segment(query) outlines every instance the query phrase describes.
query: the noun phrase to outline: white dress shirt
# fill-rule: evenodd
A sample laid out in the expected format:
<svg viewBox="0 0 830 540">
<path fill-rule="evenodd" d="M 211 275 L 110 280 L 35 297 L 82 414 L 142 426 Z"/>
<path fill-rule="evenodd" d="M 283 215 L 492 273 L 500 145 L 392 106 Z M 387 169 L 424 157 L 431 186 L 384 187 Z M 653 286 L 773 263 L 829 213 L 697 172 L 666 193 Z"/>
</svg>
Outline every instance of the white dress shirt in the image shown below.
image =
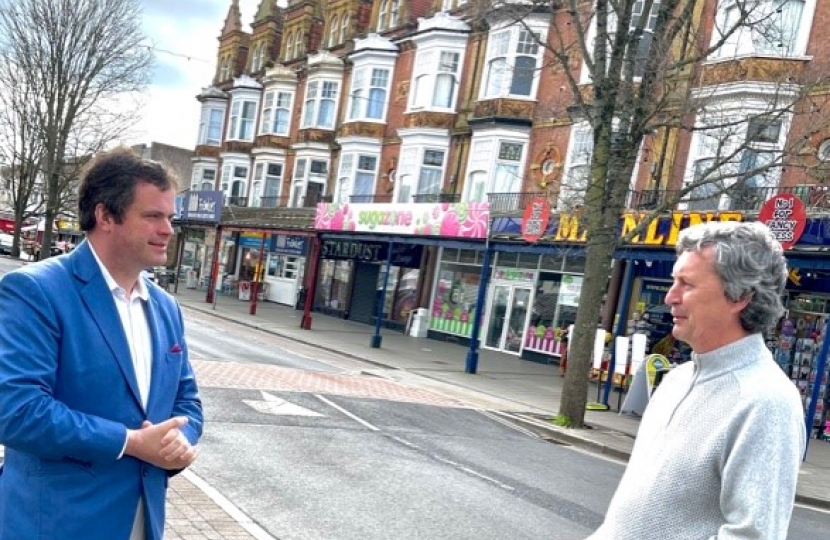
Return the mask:
<svg viewBox="0 0 830 540">
<path fill-rule="evenodd" d="M 94 248 L 90 242 L 90 249 L 112 294 L 128 344 L 142 406 L 146 410 L 151 380 L 152 368 L 152 342 L 150 330 L 143 305 L 150 297 L 142 276 L 139 277 L 129 297 L 124 288 L 118 285 L 99 258 Z M 139 500 L 130 540 L 146 540 L 145 522 L 142 499 Z M 119 460 L 123 456 L 127 443 L 126 437 Z"/>
</svg>

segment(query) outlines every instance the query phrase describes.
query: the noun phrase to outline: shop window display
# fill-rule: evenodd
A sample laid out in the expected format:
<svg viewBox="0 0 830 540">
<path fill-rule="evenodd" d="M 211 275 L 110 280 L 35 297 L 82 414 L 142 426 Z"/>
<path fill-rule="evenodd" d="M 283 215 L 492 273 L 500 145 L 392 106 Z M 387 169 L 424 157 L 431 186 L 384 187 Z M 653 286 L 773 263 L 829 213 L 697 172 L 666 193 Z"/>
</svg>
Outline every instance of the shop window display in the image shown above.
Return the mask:
<svg viewBox="0 0 830 540">
<path fill-rule="evenodd" d="M 480 278 L 478 270 L 465 265 L 443 263 L 439 272 L 431 310 L 430 329 L 437 331 L 466 337 L 470 337 L 472 333 L 472 327 Z"/>
<path fill-rule="evenodd" d="M 324 312 L 331 310 L 339 313 L 347 308 L 349 292 L 351 287 L 352 261 L 348 260 L 324 260 L 320 262 L 318 284 L 315 295 L 314 308 Z"/>
<path fill-rule="evenodd" d="M 526 334 L 524 348 L 526 350 L 558 356 L 562 354 L 562 349 L 564 345 L 563 338 L 569 326 L 575 323 L 582 282 L 582 276 L 542 273 L 537 287 L 533 310 L 530 320 L 530 325 Z"/>
<path fill-rule="evenodd" d="M 824 372 L 819 376 L 817 368 L 819 354 L 821 350 L 830 309 L 830 299 L 815 296 L 797 295 L 789 299 L 787 314 L 780 322 L 776 333 L 768 338 L 767 342 L 774 355 L 776 361 L 797 387 L 799 391 L 805 411 L 809 408 L 815 385 L 819 384 L 819 398 L 817 402 L 813 424 L 820 436 L 823 431 L 827 417 L 828 397 L 827 386 L 829 365 L 825 366 Z"/>
</svg>

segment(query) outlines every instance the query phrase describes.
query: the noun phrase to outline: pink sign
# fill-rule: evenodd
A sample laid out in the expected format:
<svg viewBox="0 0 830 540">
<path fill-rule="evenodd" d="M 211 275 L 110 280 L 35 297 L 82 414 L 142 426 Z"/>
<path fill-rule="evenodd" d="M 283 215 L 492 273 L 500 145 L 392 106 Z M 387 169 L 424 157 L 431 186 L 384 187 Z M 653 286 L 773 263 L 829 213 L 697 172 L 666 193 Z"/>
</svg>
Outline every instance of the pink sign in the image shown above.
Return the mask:
<svg viewBox="0 0 830 540">
<path fill-rule="evenodd" d="M 321 203 L 317 207 L 314 228 L 318 230 L 368 232 L 428 236 L 435 236 L 459 238 L 486 238 L 488 229 L 489 215 L 489 203 L 443 203 L 427 204 L 421 203 L 375 204 Z"/>
</svg>

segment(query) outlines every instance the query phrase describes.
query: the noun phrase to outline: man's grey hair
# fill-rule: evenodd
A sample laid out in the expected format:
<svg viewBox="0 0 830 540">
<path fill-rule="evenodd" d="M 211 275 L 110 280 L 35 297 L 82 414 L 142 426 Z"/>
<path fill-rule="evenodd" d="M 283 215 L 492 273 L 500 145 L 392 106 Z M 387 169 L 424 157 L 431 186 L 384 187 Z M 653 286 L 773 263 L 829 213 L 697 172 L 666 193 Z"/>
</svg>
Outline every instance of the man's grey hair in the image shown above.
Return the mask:
<svg viewBox="0 0 830 540">
<path fill-rule="evenodd" d="M 747 332 L 758 333 L 775 326 L 784 312 L 781 296 L 786 283 L 788 272 L 782 247 L 765 225 L 758 222 L 712 222 L 689 227 L 680 233 L 676 248 L 678 254 L 691 251 L 712 250 L 715 270 L 723 283 L 726 297 L 734 302 L 749 298 L 749 303 L 741 314 L 741 325 Z"/>
</svg>

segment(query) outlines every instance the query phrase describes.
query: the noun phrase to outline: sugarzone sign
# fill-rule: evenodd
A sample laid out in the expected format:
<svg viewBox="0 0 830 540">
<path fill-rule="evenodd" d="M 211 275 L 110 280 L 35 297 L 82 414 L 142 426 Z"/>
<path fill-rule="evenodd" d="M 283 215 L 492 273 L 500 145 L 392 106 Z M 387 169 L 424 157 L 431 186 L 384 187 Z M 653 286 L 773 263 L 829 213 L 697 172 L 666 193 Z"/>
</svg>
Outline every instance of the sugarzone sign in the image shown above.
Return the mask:
<svg viewBox="0 0 830 540">
<path fill-rule="evenodd" d="M 489 203 L 422 203 L 376 204 L 323 203 L 317 205 L 315 224 L 316 230 L 368 232 L 426 236 L 436 236 L 460 238 L 485 238 L 487 234 L 489 215 Z"/>
</svg>

